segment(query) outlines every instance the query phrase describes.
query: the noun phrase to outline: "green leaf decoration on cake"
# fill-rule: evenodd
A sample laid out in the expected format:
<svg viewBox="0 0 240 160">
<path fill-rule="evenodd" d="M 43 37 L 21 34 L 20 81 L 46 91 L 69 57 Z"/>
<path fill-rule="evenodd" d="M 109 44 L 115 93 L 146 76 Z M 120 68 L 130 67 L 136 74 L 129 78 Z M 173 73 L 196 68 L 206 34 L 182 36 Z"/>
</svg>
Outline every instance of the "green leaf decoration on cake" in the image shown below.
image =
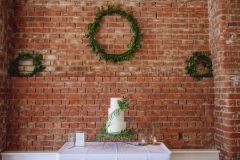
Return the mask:
<svg viewBox="0 0 240 160">
<path fill-rule="evenodd" d="M 113 134 L 115 133 L 109 133 L 107 132 L 107 128 L 102 128 L 98 134 L 97 137 L 97 141 L 102 141 L 104 137 L 105 138 L 109 138 L 113 140 L 126 141 L 128 141 L 132 139 L 134 134 L 134 130 L 133 128 L 129 129 L 122 130 L 120 133 Z"/>
<path fill-rule="evenodd" d="M 121 130 L 121 132 L 109 133 L 107 130 L 107 129 L 111 124 L 111 122 L 110 122 L 115 116 L 119 116 L 121 112 L 123 112 L 128 109 L 130 102 L 131 101 L 126 98 L 127 97 L 123 97 L 122 100 L 118 100 L 117 103 L 118 101 L 119 108 L 114 110 L 110 115 L 109 118 L 110 121 L 106 123 L 106 126 L 100 130 L 97 136 L 97 141 L 101 141 L 105 138 L 110 138 L 112 140 L 117 141 L 115 140 L 124 141 L 128 141 L 132 139 L 134 134 L 133 129 L 134 128 Z"/>
<path fill-rule="evenodd" d="M 113 118 L 113 117 L 121 115 L 120 114 L 120 113 L 128 109 L 129 103 L 130 105 L 130 100 L 129 100 L 125 97 L 124 96 L 122 100 L 118 100 L 118 102 L 119 108 L 115 110 L 110 115 L 109 120 L 112 120 Z"/>
</svg>

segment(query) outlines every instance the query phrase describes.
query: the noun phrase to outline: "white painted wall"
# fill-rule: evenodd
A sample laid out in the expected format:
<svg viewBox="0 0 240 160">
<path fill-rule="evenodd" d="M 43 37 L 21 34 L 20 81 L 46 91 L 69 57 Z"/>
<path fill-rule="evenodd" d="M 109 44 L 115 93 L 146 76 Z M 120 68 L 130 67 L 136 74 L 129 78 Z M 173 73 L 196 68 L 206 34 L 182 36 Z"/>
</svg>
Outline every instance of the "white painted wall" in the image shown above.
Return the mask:
<svg viewBox="0 0 240 160">
<path fill-rule="evenodd" d="M 29 152 L 23 151 L 10 151 L 8 152 L 9 151 L 1 153 L 2 157 L 2 160 L 56 160 L 56 157 L 57 151 L 27 151 Z"/>
<path fill-rule="evenodd" d="M 202 149 L 171 149 L 172 155 L 171 160 L 219 160 L 219 155 L 220 151 L 216 150 Z"/>
<path fill-rule="evenodd" d="M 221 153 L 217 150 L 197 149 L 171 149 L 172 155 L 171 160 L 219 160 L 219 153 Z M 2 160 L 56 160 L 56 157 L 57 151 L 34 151 L 24 152 L 18 151 L 20 152 L 8 151 L 10 152 L 5 152 L 1 153 L 2 157 Z"/>
</svg>

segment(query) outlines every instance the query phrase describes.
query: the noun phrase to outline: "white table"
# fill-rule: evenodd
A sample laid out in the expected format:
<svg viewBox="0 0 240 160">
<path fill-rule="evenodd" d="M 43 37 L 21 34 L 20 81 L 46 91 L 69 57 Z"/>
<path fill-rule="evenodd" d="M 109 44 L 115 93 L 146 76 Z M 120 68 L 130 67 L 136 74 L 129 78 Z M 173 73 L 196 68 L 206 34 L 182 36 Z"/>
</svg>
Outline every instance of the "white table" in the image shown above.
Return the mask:
<svg viewBox="0 0 240 160">
<path fill-rule="evenodd" d="M 162 143 L 158 145 L 136 146 L 120 142 L 104 142 L 91 142 L 86 142 L 86 146 L 84 147 L 74 147 L 69 149 L 70 145 L 71 144 L 67 141 L 59 151 L 58 150 L 57 156 L 57 160 L 170 160 L 171 158 L 171 153 L 167 147 Z M 134 143 L 132 144 L 136 144 L 138 143 Z"/>
</svg>

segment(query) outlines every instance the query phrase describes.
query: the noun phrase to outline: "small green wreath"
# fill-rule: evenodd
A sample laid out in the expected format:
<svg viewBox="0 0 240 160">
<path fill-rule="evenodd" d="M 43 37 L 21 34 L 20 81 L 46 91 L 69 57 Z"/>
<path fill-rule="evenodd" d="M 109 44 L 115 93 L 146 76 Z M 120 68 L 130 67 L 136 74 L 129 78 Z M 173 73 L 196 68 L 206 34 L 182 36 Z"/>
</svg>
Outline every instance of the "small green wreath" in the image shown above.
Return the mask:
<svg viewBox="0 0 240 160">
<path fill-rule="evenodd" d="M 26 77 L 30 77 L 34 76 L 37 72 L 40 72 L 45 69 L 44 65 L 43 67 L 42 64 L 41 60 L 42 62 L 43 57 L 40 53 L 36 52 L 34 52 L 31 54 L 26 52 L 22 52 L 18 54 L 18 55 L 15 59 L 10 62 L 10 68 L 8 68 L 8 74 L 11 76 Z M 19 68 L 18 67 L 19 65 L 19 61 L 29 60 L 27 59 L 32 59 L 33 61 L 34 69 L 31 73 L 25 74 L 19 72 Z"/>
<path fill-rule="evenodd" d="M 111 61 L 114 63 L 118 63 L 118 62 L 130 60 L 132 57 L 133 59 L 133 53 L 139 49 L 141 45 L 140 42 L 140 31 L 138 27 L 138 23 L 137 22 L 131 14 L 126 12 L 121 9 L 119 5 L 118 6 L 112 5 L 108 5 L 106 10 L 104 7 L 99 8 L 99 9 L 96 15 L 95 21 L 92 23 L 88 24 L 88 28 L 89 32 L 84 37 L 89 38 L 89 42 L 88 46 L 90 46 L 93 52 L 97 52 L 95 54 L 100 56 L 99 61 L 105 59 L 106 63 L 107 61 Z M 119 14 L 122 18 L 126 18 L 131 24 L 131 31 L 132 29 L 134 35 L 128 45 L 129 50 L 121 54 L 109 54 L 105 52 L 104 48 L 100 46 L 94 35 L 97 33 L 97 30 L 100 25 L 102 18 L 107 15 L 110 15 L 115 14 Z"/>
<path fill-rule="evenodd" d="M 205 77 L 211 77 L 213 76 L 212 71 L 213 73 L 212 64 L 212 60 L 210 59 L 208 54 L 204 52 L 193 52 L 192 56 L 187 60 L 187 64 L 186 69 L 188 70 L 188 74 L 196 79 L 196 80 L 200 80 L 200 78 Z M 201 67 L 201 71 L 200 69 Z"/>
</svg>

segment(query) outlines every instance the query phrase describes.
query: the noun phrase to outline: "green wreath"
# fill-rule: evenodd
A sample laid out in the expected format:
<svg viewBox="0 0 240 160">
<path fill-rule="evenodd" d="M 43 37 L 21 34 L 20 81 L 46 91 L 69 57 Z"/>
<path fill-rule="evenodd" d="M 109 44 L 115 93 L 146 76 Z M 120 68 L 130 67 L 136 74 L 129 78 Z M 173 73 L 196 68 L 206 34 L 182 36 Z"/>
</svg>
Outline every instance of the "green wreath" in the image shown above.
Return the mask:
<svg viewBox="0 0 240 160">
<path fill-rule="evenodd" d="M 10 68 L 8 68 L 8 74 L 11 76 L 26 77 L 30 77 L 34 76 L 37 72 L 40 72 L 46 68 L 47 67 L 42 66 L 41 60 L 42 62 L 43 57 L 40 53 L 36 52 L 34 52 L 31 54 L 26 52 L 22 52 L 18 54 L 18 55 L 15 59 L 10 62 Z M 31 73 L 25 74 L 19 72 L 19 68 L 18 67 L 19 65 L 19 61 L 29 60 L 27 59 L 32 59 L 33 61 L 34 69 Z"/>
<path fill-rule="evenodd" d="M 131 14 L 126 12 L 121 9 L 119 5 L 118 6 L 112 5 L 108 5 L 106 10 L 104 7 L 99 8 L 99 9 L 96 15 L 95 21 L 92 23 L 88 24 L 88 28 L 89 32 L 84 37 L 89 38 L 89 42 L 88 46 L 90 46 L 93 52 L 100 56 L 99 61 L 105 59 L 106 63 L 107 61 L 111 61 L 114 63 L 118 63 L 118 62 L 130 60 L 132 57 L 133 59 L 133 53 L 139 49 L 141 45 L 140 42 L 140 31 L 138 27 L 138 23 L 137 22 Z M 104 48 L 100 46 L 94 35 L 97 33 L 97 30 L 100 25 L 102 18 L 107 15 L 110 15 L 115 14 L 119 14 L 122 18 L 126 18 L 131 24 L 131 29 L 134 35 L 128 45 L 129 50 L 121 54 L 109 54 L 105 52 Z"/>
<path fill-rule="evenodd" d="M 187 64 L 186 69 L 188 70 L 188 74 L 193 77 L 197 80 L 200 80 L 200 78 L 205 77 L 211 77 L 213 76 L 212 72 L 213 72 L 212 66 L 212 62 L 207 53 L 203 52 L 193 52 L 192 56 L 187 60 Z M 201 65 L 204 69 L 204 73 L 199 73 L 199 65 Z"/>
</svg>

